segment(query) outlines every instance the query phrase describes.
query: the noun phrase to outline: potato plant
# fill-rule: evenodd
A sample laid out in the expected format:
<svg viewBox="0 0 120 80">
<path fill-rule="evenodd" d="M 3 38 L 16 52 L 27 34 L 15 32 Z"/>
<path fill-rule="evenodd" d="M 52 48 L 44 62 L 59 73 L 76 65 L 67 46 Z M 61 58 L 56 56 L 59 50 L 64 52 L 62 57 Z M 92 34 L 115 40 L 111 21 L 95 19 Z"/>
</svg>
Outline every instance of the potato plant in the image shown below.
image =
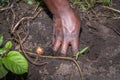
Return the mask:
<svg viewBox="0 0 120 80">
<path fill-rule="evenodd" d="M 15 74 L 19 74 L 17 75 L 23 74 L 28 72 L 28 63 L 26 59 L 25 60 L 24 56 L 21 55 L 20 52 L 16 51 L 13 51 L 11 50 L 12 46 L 12 42 L 11 41 L 7 41 L 5 45 L 3 45 L 3 37 L 4 36 L 0 35 L 0 80 L 2 78 L 10 71 Z M 3 46 L 5 47 L 2 47 Z"/>
</svg>

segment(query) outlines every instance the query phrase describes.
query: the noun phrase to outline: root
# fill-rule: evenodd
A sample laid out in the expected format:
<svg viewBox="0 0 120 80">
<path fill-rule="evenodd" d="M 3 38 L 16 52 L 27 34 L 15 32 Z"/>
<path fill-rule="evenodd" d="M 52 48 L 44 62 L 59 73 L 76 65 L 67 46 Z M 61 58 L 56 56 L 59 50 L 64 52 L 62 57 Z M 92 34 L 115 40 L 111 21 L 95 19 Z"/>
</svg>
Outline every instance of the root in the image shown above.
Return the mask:
<svg viewBox="0 0 120 80">
<path fill-rule="evenodd" d="M 102 7 L 110 10 L 116 12 L 120 14 L 120 10 L 110 7 L 106 6 L 102 6 Z M 114 17 L 111 19 L 120 19 L 119 15 L 118 17 Z"/>
<path fill-rule="evenodd" d="M 32 56 L 39 56 L 41 58 L 54 59 L 67 60 L 71 61 L 76 65 L 80 75 L 81 80 L 83 80 L 82 70 L 81 69 L 78 62 L 73 58 L 69 57 L 65 57 L 55 56 L 46 56 L 38 55 L 34 53 L 29 52 L 25 52 L 28 54 Z"/>
<path fill-rule="evenodd" d="M 104 6 L 102 7 L 113 11 L 114 11 L 118 13 L 120 13 L 120 10 L 118 10 L 114 8 L 106 6 Z"/>
<path fill-rule="evenodd" d="M 11 9 L 13 6 L 13 4 L 11 4 L 11 5 L 0 9 L 0 11 L 3 11 Z"/>
<path fill-rule="evenodd" d="M 47 62 L 41 63 L 41 64 L 40 63 L 36 63 L 36 61 L 34 61 L 32 59 L 30 59 L 30 57 L 26 54 L 26 51 L 24 50 L 23 43 L 25 42 L 29 34 L 29 28 L 28 31 L 25 31 L 25 29 L 24 28 L 22 29 L 22 27 L 20 28 L 20 30 L 16 31 L 16 29 L 22 21 L 24 21 L 24 20 L 33 19 L 36 18 L 38 14 L 42 11 L 42 9 L 39 10 L 38 12 L 35 13 L 34 16 L 24 17 L 20 19 L 15 25 L 14 27 L 14 22 L 15 22 L 16 16 L 15 13 L 12 7 L 13 5 L 11 7 L 7 7 L 8 8 L 2 9 L 2 10 L 7 10 L 7 9 L 10 9 L 12 11 L 12 14 L 13 14 L 13 21 L 12 21 L 11 34 L 13 34 L 13 38 L 18 43 L 19 46 L 19 51 L 22 52 L 28 61 L 31 63 L 38 66 L 41 66 L 47 64 Z M 20 35 L 22 33 L 26 36 Z M 22 30 L 24 30 L 22 31 Z M 21 37 L 22 36 L 22 37 Z"/>
<path fill-rule="evenodd" d="M 42 63 L 40 64 L 41 63 L 36 63 L 37 61 L 36 60 L 34 61 L 31 59 L 30 58 L 26 53 L 26 52 L 23 47 L 23 44 L 26 40 L 28 36 L 29 32 L 25 34 L 27 35 L 22 39 L 21 38 L 19 34 L 17 33 L 18 40 L 16 40 L 18 43 L 20 47 L 19 46 L 19 51 L 23 51 L 22 52 L 28 61 L 33 64 L 37 66 L 41 66 L 47 64 L 47 62 Z M 37 56 L 36 57 L 37 59 Z"/>
<path fill-rule="evenodd" d="M 77 67 L 80 75 L 81 80 L 83 80 L 82 71 L 80 67 L 78 62 L 73 58 L 69 57 L 64 57 L 52 56 L 40 56 L 38 57 L 44 58 L 55 59 L 68 60 L 74 62 L 74 63 Z"/>
<path fill-rule="evenodd" d="M 41 8 L 40 11 L 37 12 L 34 16 L 26 17 L 21 18 L 15 25 L 13 28 L 12 30 L 11 28 L 11 33 L 14 33 L 16 29 L 21 22 L 25 20 L 32 19 L 36 18 L 38 14 L 43 10 Z"/>
</svg>

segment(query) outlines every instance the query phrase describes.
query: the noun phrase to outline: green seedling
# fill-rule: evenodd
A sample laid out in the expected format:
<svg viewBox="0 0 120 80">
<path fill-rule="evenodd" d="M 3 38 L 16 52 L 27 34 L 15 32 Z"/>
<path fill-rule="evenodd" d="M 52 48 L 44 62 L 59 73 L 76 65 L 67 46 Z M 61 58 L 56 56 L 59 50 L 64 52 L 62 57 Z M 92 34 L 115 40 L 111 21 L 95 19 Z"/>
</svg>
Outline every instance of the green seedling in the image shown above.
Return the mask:
<svg viewBox="0 0 120 80">
<path fill-rule="evenodd" d="M 85 1 L 87 5 L 87 9 L 89 9 L 93 8 L 96 3 L 96 0 L 85 0 Z"/>
<path fill-rule="evenodd" d="M 111 0 L 82 0 L 84 1 L 79 0 L 75 0 L 74 2 L 73 0 L 73 5 L 77 5 L 81 7 L 81 9 L 86 10 L 92 9 L 96 4 L 100 3 L 104 5 L 105 6 L 109 6 L 111 2 Z"/>
<path fill-rule="evenodd" d="M 87 51 L 89 47 L 86 47 L 84 48 L 80 51 L 76 53 L 76 59 L 77 61 L 78 57 Z"/>
<path fill-rule="evenodd" d="M 105 6 L 109 6 L 111 2 L 111 0 L 103 0 L 104 7 Z"/>
<path fill-rule="evenodd" d="M 3 37 L 1 34 L 0 37 L 0 80 L 2 78 L 10 71 L 15 74 L 23 74 L 27 72 L 28 72 L 28 63 L 26 59 L 19 53 L 21 52 L 15 51 L 11 51 L 12 46 L 12 42 L 11 41 L 7 41 L 7 42 L 4 47 L 2 47 L 1 46 L 3 46 Z"/>
<path fill-rule="evenodd" d="M 75 1 L 74 0 L 73 5 L 77 5 L 81 7 L 83 10 L 87 10 L 84 4 L 82 3 L 84 2 L 79 1 Z"/>
<path fill-rule="evenodd" d="M 4 36 L 0 35 L 0 47 L 2 45 L 3 41 L 3 37 Z"/>
</svg>

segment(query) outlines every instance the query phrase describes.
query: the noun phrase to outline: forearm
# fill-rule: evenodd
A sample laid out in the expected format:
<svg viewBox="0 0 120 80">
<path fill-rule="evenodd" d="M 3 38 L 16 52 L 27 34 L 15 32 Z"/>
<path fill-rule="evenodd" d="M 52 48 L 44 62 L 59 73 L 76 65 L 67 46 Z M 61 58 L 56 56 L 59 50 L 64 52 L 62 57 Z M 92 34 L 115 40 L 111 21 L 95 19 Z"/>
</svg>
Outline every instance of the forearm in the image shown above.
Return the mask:
<svg viewBox="0 0 120 80">
<path fill-rule="evenodd" d="M 51 12 L 52 14 L 59 15 L 67 12 L 71 12 L 72 10 L 69 4 L 68 0 L 44 0 L 44 1 Z"/>
</svg>

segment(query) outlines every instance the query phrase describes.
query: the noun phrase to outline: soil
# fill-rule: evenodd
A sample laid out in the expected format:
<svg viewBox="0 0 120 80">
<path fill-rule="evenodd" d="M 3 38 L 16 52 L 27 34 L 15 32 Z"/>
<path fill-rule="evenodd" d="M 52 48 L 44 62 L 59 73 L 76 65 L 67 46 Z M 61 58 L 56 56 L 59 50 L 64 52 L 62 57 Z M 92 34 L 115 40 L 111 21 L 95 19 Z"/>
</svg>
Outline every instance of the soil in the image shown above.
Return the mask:
<svg viewBox="0 0 120 80">
<path fill-rule="evenodd" d="M 120 16 L 120 13 L 115 12 L 111 10 L 104 8 L 100 5 L 96 5 L 92 10 L 88 11 L 84 11 L 80 9 L 76 6 L 73 6 L 73 7 L 78 15 L 80 16 L 81 22 L 80 43 L 80 50 L 85 47 L 89 46 L 89 50 L 83 55 L 79 57 L 78 62 L 82 70 L 83 79 L 86 80 L 120 80 L 120 28 L 120 18 L 116 19 L 114 18 Z M 25 79 L 23 77 L 14 75 L 10 73 L 7 75 L 6 80 L 80 80 L 80 78 L 78 70 L 75 64 L 72 62 L 68 60 L 53 59 L 39 58 L 36 62 L 40 64 L 47 62 L 47 64 L 39 66 L 31 63 L 29 61 L 29 71 L 28 73 L 24 75 Z M 29 34 L 26 40 L 23 45 L 25 50 L 30 51 L 34 53 L 36 52 L 35 50 L 37 46 L 40 46 L 44 48 L 44 54 L 42 55 L 53 55 L 52 47 L 52 37 L 53 33 L 52 29 L 53 25 L 51 14 L 44 6 L 44 9 L 37 17 L 33 19 L 25 20 L 21 23 L 17 29 L 18 31 L 22 28 L 26 28 L 26 32 L 29 30 Z M 5 41 L 9 40 L 13 38 L 13 35 L 10 34 L 11 25 L 13 24 L 13 20 L 14 20 L 12 12 L 10 9 L 6 9 L 8 10 L 0 11 L 0 34 L 4 34 Z M 13 9 L 16 16 L 16 18 L 14 24 L 23 17 L 28 16 L 33 16 L 34 11 L 36 6 L 34 5 L 29 5 L 23 2 L 18 2 L 20 3 L 14 3 Z M 118 0 L 113 0 L 112 7 L 118 9 L 120 9 L 120 1 Z M 13 41 L 14 45 L 13 49 L 19 50 L 18 49 L 17 42 Z M 67 56 L 71 56 L 71 48 L 69 48 L 67 55 Z M 36 57 L 31 57 L 29 56 L 30 59 L 34 61 L 35 59 L 36 61 Z M 21 37 L 24 37 L 25 33 L 25 32 L 23 32 Z M 59 53 L 56 53 L 54 55 L 58 57 Z M 10 76 L 12 75 L 13 77 Z"/>
</svg>

